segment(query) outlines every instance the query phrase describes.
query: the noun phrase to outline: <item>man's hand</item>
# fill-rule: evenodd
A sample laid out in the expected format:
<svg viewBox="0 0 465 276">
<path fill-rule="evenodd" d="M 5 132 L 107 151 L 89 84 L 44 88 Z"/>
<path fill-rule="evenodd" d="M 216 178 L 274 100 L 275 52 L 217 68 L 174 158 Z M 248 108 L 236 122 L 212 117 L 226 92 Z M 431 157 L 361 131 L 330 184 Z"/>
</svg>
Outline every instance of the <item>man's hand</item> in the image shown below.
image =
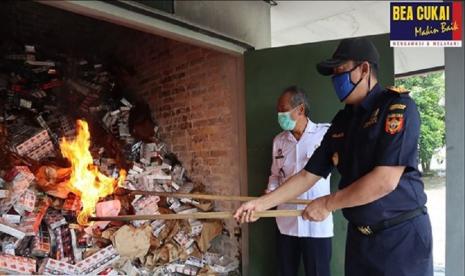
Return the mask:
<svg viewBox="0 0 465 276">
<path fill-rule="evenodd" d="M 255 222 L 259 218 L 254 216 L 254 212 L 257 211 L 263 211 L 264 209 L 260 204 L 258 200 L 252 200 L 241 205 L 236 211 L 234 215 L 234 217 L 238 223 L 246 223 Z"/>
<path fill-rule="evenodd" d="M 267 210 L 285 202 L 289 200 L 294 199 L 301 194 L 312 187 L 321 177 L 308 172 L 302 169 L 300 172 L 294 175 L 281 185 L 275 190 L 258 198 L 243 204 L 234 214 L 236 221 L 241 223 L 248 222 L 255 222 L 258 218 L 253 216 L 254 212 Z"/>
<path fill-rule="evenodd" d="M 329 195 L 321 197 L 320 197 L 314 200 L 309 204 L 307 206 L 303 213 L 302 217 L 303 215 L 304 220 L 317 221 L 322 221 L 328 217 L 331 212 L 327 207 L 327 203 L 329 199 Z"/>
</svg>

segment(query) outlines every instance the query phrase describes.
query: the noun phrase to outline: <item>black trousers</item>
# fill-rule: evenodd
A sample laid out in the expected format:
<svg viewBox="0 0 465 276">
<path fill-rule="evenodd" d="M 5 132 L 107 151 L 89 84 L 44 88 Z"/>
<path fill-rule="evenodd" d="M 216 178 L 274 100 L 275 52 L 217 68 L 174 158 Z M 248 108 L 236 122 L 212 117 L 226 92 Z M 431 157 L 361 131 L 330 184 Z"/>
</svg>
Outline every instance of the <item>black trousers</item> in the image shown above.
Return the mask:
<svg viewBox="0 0 465 276">
<path fill-rule="evenodd" d="M 283 276 L 296 276 L 297 274 L 301 259 L 302 259 L 306 276 L 330 276 L 331 243 L 331 238 L 321 238 L 299 237 L 290 236 L 281 234 L 278 229 L 277 236 L 278 275 Z"/>
<path fill-rule="evenodd" d="M 349 223 L 346 246 L 345 273 L 346 276 L 433 276 L 432 241 L 432 231 L 429 216 L 425 214 L 409 220 L 370 236 L 366 236 L 357 231 L 355 227 Z"/>
</svg>

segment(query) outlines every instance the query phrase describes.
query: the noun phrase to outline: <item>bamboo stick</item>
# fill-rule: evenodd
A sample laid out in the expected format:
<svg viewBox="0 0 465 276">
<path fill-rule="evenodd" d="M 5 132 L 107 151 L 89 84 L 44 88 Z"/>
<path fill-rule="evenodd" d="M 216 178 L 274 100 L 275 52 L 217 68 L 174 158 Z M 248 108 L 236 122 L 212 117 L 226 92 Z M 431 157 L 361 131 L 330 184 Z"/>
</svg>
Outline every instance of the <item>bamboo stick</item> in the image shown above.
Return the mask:
<svg viewBox="0 0 465 276">
<path fill-rule="evenodd" d="M 228 211 L 221 212 L 201 212 L 181 214 L 166 214 L 144 215 L 124 215 L 120 216 L 98 217 L 89 217 L 89 221 L 122 221 L 145 220 L 155 220 L 159 219 L 168 220 L 193 219 L 228 219 L 233 218 L 234 212 Z M 254 216 L 259 218 L 266 217 L 296 217 L 302 215 L 303 210 L 270 210 L 268 211 L 258 211 L 254 213 Z"/>
<path fill-rule="evenodd" d="M 129 193 L 136 195 L 151 195 L 163 197 L 183 198 L 200 199 L 206 200 L 229 201 L 235 201 L 244 202 L 252 200 L 258 197 L 244 196 L 234 196 L 214 195 L 206 194 L 174 193 L 165 192 L 145 191 L 132 191 Z M 293 199 L 286 202 L 286 204 L 291 204 L 308 205 L 312 200 L 297 199 Z"/>
</svg>

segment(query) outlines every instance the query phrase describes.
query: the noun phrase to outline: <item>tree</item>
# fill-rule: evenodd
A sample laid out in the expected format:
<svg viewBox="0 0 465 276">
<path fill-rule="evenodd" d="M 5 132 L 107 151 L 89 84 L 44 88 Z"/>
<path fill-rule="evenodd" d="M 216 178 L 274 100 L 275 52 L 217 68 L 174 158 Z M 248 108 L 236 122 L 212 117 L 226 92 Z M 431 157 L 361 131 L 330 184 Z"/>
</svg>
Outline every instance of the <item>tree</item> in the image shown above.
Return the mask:
<svg viewBox="0 0 465 276">
<path fill-rule="evenodd" d="M 445 108 L 443 104 L 445 90 L 444 83 L 444 71 L 413 76 L 396 80 L 396 85 L 401 86 L 410 91 L 410 94 L 415 101 L 419 110 L 421 122 L 419 148 L 420 162 L 423 172 L 427 173 L 430 172 L 430 165 L 433 154 L 439 149 L 445 145 Z"/>
</svg>

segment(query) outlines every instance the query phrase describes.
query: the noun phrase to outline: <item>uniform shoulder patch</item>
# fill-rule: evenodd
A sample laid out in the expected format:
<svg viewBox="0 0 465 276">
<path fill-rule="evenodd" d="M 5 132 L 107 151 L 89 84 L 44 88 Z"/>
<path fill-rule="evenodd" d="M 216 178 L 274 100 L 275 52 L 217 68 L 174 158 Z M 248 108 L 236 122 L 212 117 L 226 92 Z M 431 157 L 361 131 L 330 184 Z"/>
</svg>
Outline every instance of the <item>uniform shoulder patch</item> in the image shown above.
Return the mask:
<svg viewBox="0 0 465 276">
<path fill-rule="evenodd" d="M 386 90 L 399 94 L 407 94 L 411 91 L 409 91 L 402 87 L 393 86 L 389 86 L 385 88 L 388 89 Z"/>
<path fill-rule="evenodd" d="M 396 113 L 392 113 L 387 116 L 385 124 L 385 130 L 387 133 L 392 135 L 401 132 L 404 127 L 404 114 Z"/>
</svg>

